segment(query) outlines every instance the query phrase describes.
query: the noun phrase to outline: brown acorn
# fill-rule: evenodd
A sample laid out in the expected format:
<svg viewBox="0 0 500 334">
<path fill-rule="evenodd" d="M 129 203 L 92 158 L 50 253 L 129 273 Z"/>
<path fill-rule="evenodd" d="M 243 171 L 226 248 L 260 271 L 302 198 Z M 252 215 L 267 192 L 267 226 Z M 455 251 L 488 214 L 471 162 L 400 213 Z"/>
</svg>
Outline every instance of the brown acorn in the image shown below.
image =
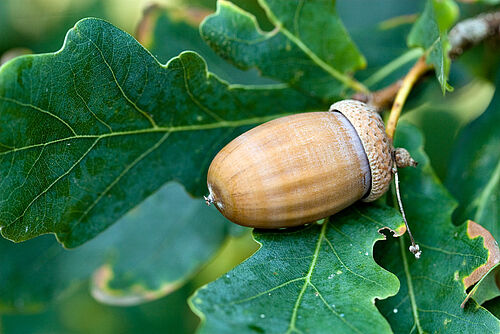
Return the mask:
<svg viewBox="0 0 500 334">
<path fill-rule="evenodd" d="M 297 226 L 330 216 L 359 200 L 369 202 L 375 200 L 385 193 L 389 187 L 392 176 L 394 149 L 386 134 L 381 117 L 374 109 L 361 102 L 353 100 L 345 100 L 333 104 L 328 112 L 314 112 L 297 114 L 276 119 L 258 126 L 234 139 L 217 154 L 209 168 L 207 180 L 209 194 L 206 198 L 208 204 L 213 203 L 225 217 L 238 224 L 251 227 L 270 229 Z M 400 168 L 415 162 L 407 159 L 404 149 L 398 149 L 396 162 Z"/>
</svg>

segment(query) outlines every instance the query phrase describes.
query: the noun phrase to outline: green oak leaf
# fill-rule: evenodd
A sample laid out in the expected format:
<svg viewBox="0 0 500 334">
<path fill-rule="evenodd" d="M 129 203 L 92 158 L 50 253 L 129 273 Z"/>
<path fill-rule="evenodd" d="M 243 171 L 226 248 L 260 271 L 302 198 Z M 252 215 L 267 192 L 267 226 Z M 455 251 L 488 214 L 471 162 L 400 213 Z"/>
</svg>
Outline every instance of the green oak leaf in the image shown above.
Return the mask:
<svg viewBox="0 0 500 334">
<path fill-rule="evenodd" d="M 262 246 L 254 255 L 224 276 L 200 289 L 190 299 L 191 308 L 202 318 L 201 333 L 249 333 L 253 332 L 280 333 L 313 333 L 324 332 L 325 328 L 335 332 L 348 333 L 390 333 L 389 325 L 374 306 L 375 299 L 388 297 L 397 293 L 399 285 L 393 274 L 386 271 L 376 264 L 372 256 L 372 248 L 376 241 L 385 238 L 378 232 L 386 228 L 402 233 L 405 225 L 397 211 L 386 206 L 368 205 L 357 205 L 343 211 L 322 224 L 312 224 L 304 228 L 279 231 L 254 231 L 254 237 Z"/>
<path fill-rule="evenodd" d="M 334 7 L 335 1 L 312 1 L 260 2 L 267 11 L 269 17 L 277 27 L 271 31 L 265 32 L 260 29 L 254 16 L 226 0 L 218 0 L 216 13 L 206 18 L 200 27 L 202 37 L 219 55 L 242 69 L 257 68 L 263 75 L 289 84 L 312 96 L 328 100 L 337 99 L 344 94 L 345 87 L 357 90 L 366 90 L 359 83 L 350 77 L 350 73 L 359 67 L 364 61 L 341 24 Z M 294 15 L 294 22 L 289 21 Z M 324 25 L 316 24 L 323 21 Z M 287 28 L 293 28 L 292 32 Z"/>
<path fill-rule="evenodd" d="M 485 111 L 494 93 L 494 89 L 491 84 L 481 80 L 474 80 L 454 90 L 453 94 L 448 94 L 444 97 L 438 86 L 438 82 L 434 80 L 427 80 L 425 88 L 419 85 L 419 91 L 412 91 L 412 96 L 405 105 L 405 111 L 400 120 L 407 121 L 419 128 L 424 137 L 424 149 L 430 160 L 435 173 L 441 180 L 445 179 L 451 167 L 450 162 L 458 135 L 461 129 Z M 457 222 L 462 223 L 469 217 L 464 217 Z"/>
<path fill-rule="evenodd" d="M 461 132 L 455 144 L 450 163 L 446 183 L 448 188 L 460 204 L 455 215 L 459 221 L 469 218 L 480 224 L 489 230 L 496 240 L 500 240 L 500 133 L 497 128 L 500 121 L 500 94 L 497 90 L 487 110 L 477 119 L 465 127 Z M 500 83 L 500 75 L 497 75 L 497 88 Z"/>
<path fill-rule="evenodd" d="M 168 183 L 95 239 L 74 250 L 64 250 L 51 236 L 43 236 L 17 245 L 0 237 L 0 313 L 39 311 L 51 302 L 72 292 L 73 288 L 88 280 L 95 271 L 92 289 L 94 295 L 103 302 L 124 305 L 136 304 L 161 297 L 179 288 L 208 261 L 212 258 L 229 235 L 236 235 L 248 230 L 228 222 L 216 209 L 207 207 L 203 200 L 193 199 L 188 196 L 179 184 Z"/>
<path fill-rule="evenodd" d="M 335 7 L 337 1 L 311 0 L 307 1 L 299 0 L 292 0 L 284 2 L 279 0 L 259 0 L 259 4 L 264 8 L 269 18 L 280 30 L 284 34 L 319 64 L 325 64 L 342 72 L 353 71 L 366 66 L 366 61 L 354 44 L 340 19 Z"/>
<path fill-rule="evenodd" d="M 457 205 L 434 174 L 427 158 L 422 149 L 422 137 L 415 127 L 403 123 L 397 128 L 396 145 L 407 148 L 419 163 L 419 167 L 400 170 L 402 198 L 409 223 L 416 241 L 422 250 L 421 258 L 417 261 L 408 251 L 409 243 L 406 237 L 385 242 L 376 251 L 379 263 L 391 272 L 396 273 L 401 283 L 401 289 L 396 296 L 377 302 L 380 312 L 389 320 L 394 333 L 434 333 L 438 332 L 461 333 L 498 333 L 500 329 L 500 321 L 473 300 L 467 302 L 464 309 L 460 306 L 466 297 L 466 287 L 477 282 L 487 266 L 491 252 L 498 252 L 498 245 L 489 250 L 485 246 L 485 237 L 492 240 L 491 235 L 477 224 L 470 221 L 457 227 L 452 224 L 450 216 Z M 480 235 L 475 234 L 479 229 Z"/>
<path fill-rule="evenodd" d="M 69 31 L 63 49 L 53 54 L 19 57 L 0 67 L 0 222 L 2 236 L 20 242 L 45 233 L 54 233 L 65 247 L 75 247 L 95 236 L 167 182 L 175 180 L 183 184 L 190 193 L 200 196 L 206 193 L 205 175 L 211 159 L 224 144 L 250 127 L 277 117 L 296 112 L 325 108 L 317 101 L 286 87 L 259 87 L 231 86 L 209 73 L 202 58 L 192 52 L 185 52 L 162 65 L 129 35 L 104 21 L 96 19 L 84 19 Z"/>
<path fill-rule="evenodd" d="M 452 87 L 447 83 L 451 61 L 448 54 L 450 47 L 447 35 L 447 31 L 454 22 L 458 16 L 458 10 L 453 0 L 427 0 L 424 11 L 417 21 L 414 25 L 408 37 L 408 45 L 411 47 L 420 47 L 427 51 L 427 63 L 434 65 L 436 76 L 444 93 Z"/>
<path fill-rule="evenodd" d="M 209 70 L 220 78 L 234 84 L 274 84 L 274 81 L 258 76 L 257 71 L 243 71 L 225 61 L 214 52 L 203 40 L 199 32 L 198 26 L 202 18 L 212 13 L 205 9 L 194 7 L 185 8 L 181 7 L 163 7 L 154 5 L 146 9 L 142 19 L 138 26 L 136 37 L 141 44 L 145 47 L 161 62 L 166 62 L 180 53 L 186 50 L 192 50 L 199 54 L 207 63 Z"/>
</svg>

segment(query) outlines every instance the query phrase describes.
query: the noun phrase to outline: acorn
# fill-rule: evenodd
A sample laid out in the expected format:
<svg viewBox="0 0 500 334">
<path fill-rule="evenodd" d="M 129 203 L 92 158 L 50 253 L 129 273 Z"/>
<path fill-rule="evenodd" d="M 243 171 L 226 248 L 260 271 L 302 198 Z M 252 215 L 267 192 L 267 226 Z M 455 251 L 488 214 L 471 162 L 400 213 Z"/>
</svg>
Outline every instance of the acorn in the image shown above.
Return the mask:
<svg viewBox="0 0 500 334">
<path fill-rule="evenodd" d="M 404 167 L 416 164 L 405 149 L 394 150 L 391 140 L 387 137 L 382 119 L 375 109 L 362 102 L 351 100 L 344 100 L 333 104 L 328 112 L 309 112 L 282 117 L 260 125 L 235 138 L 218 153 L 209 167 L 207 179 L 209 194 L 205 199 L 209 205 L 213 203 L 224 216 L 233 222 L 244 226 L 267 229 L 290 227 L 306 224 L 334 214 L 359 200 L 370 202 L 379 198 L 388 190 L 392 177 L 394 165 Z"/>
</svg>

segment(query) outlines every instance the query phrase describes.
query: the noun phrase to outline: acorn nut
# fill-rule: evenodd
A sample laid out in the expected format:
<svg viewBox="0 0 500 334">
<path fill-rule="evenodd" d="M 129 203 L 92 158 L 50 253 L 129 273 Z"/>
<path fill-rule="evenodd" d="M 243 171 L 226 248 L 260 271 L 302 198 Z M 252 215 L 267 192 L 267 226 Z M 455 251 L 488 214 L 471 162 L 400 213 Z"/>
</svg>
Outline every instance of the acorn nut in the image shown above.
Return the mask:
<svg viewBox="0 0 500 334">
<path fill-rule="evenodd" d="M 297 226 L 330 216 L 360 200 L 368 202 L 376 200 L 386 192 L 390 185 L 395 151 L 387 135 L 380 115 L 372 108 L 361 102 L 353 100 L 344 100 L 333 104 L 328 112 L 311 112 L 292 115 L 276 119 L 260 125 L 234 139 L 217 154 L 209 167 L 207 180 L 209 195 L 205 198 L 208 204 L 213 203 L 224 216 L 235 223 L 245 226 L 270 229 Z M 402 161 L 407 165 L 411 164 L 408 152 L 399 148 L 396 163 Z M 404 167 L 402 162 L 398 167 Z"/>
</svg>

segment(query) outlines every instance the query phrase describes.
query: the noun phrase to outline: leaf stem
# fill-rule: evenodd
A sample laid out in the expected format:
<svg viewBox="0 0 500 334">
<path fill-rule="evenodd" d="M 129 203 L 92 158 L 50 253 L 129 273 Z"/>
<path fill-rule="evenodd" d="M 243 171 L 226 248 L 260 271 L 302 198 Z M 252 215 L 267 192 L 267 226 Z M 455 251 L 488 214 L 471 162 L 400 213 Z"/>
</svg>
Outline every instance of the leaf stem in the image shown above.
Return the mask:
<svg viewBox="0 0 500 334">
<path fill-rule="evenodd" d="M 426 57 L 422 55 L 419 59 L 403 79 L 400 87 L 396 95 L 389 117 L 387 124 L 386 129 L 387 134 L 390 139 L 393 140 L 396 128 L 402 109 L 411 90 L 418 79 L 432 67 L 426 63 Z"/>
<path fill-rule="evenodd" d="M 410 238 L 411 244 L 409 248 L 410 252 L 414 254 L 415 258 L 418 259 L 420 258 L 422 252 L 420 250 L 419 246 L 416 244 L 408 224 L 403 206 L 400 194 L 399 183 L 399 178 L 396 160 L 394 158 L 393 164 L 393 168 L 395 188 L 396 192 L 397 200 L 402 217 L 406 227 L 406 229 Z"/>
</svg>

